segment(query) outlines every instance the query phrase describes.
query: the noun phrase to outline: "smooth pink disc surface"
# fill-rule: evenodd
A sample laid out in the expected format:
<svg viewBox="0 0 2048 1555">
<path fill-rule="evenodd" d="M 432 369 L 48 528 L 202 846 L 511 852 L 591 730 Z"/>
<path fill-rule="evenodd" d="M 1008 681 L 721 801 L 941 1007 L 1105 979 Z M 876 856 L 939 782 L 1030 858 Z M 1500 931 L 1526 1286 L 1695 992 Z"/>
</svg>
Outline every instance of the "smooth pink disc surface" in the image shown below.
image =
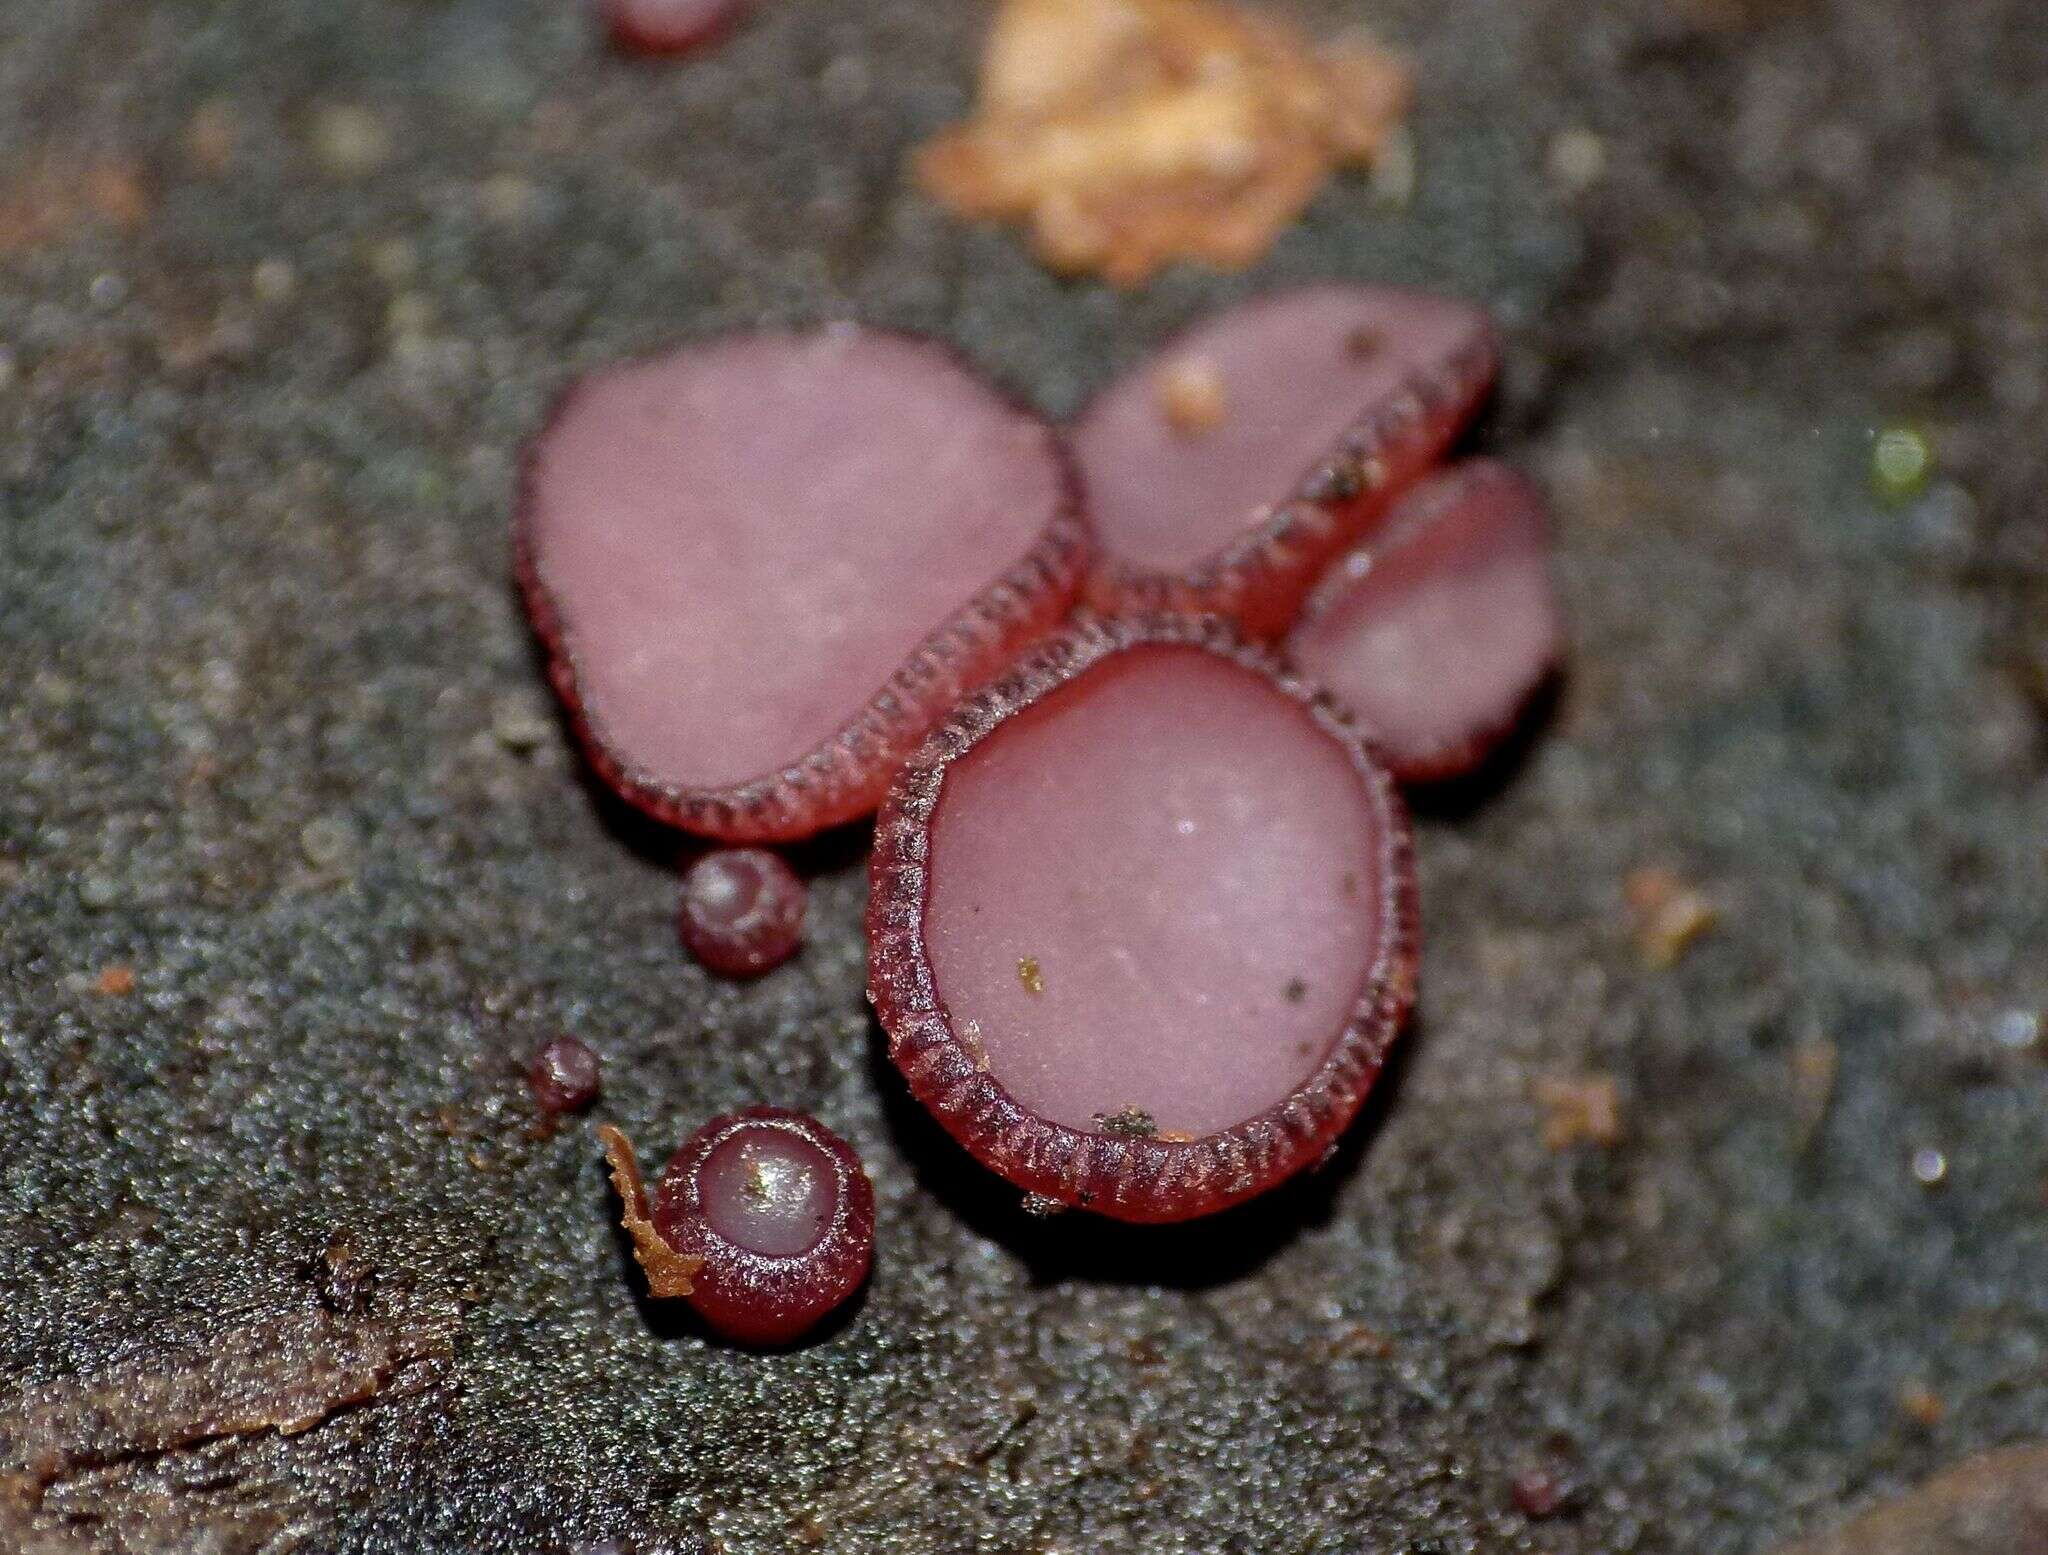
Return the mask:
<svg viewBox="0 0 2048 1555">
<path fill-rule="evenodd" d="M 754 334 L 705 343 L 586 378 L 537 443 L 529 466 L 526 525 L 531 564 L 556 613 L 579 700 L 598 742 L 635 783 L 670 790 L 713 790 L 775 772 L 831 742 L 932 632 L 1032 549 L 1064 502 L 1063 474 L 1048 430 L 928 344 L 840 325 L 812 332 Z"/>
<path fill-rule="evenodd" d="M 1324 581 L 1285 647 L 1292 661 L 1348 705 L 1374 734 L 1397 776 L 1445 776 L 1470 765 L 1502 734 L 1560 654 L 1563 628 L 1549 568 L 1548 527 L 1541 495 L 1507 466 L 1476 459 L 1428 479 L 1399 503 L 1379 537 L 1341 562 Z"/>
<path fill-rule="evenodd" d="M 794 1257 L 814 1247 L 830 1228 L 838 1205 L 833 1164 L 823 1151 L 797 1134 L 781 1130 L 759 1129 L 734 1133 L 714 1149 L 698 1171 L 702 1210 L 712 1229 L 735 1245 L 771 1257 Z"/>
<path fill-rule="evenodd" d="M 1097 533 L 1106 551 L 1130 565 L 1169 570 L 1184 568 L 1216 552 L 1258 522 L 1329 458 L 1349 426 L 1416 378 L 1442 378 L 1447 364 L 1487 339 L 1491 327 L 1484 311 L 1463 301 L 1395 289 L 1331 284 L 1256 298 L 1186 332 L 1091 401 L 1070 432 Z M 1200 430 L 1175 425 L 1169 386 L 1175 370 L 1195 370 L 1221 391 L 1220 417 Z"/>
<path fill-rule="evenodd" d="M 1203 1136 L 1270 1109 L 1309 1079 L 1345 1029 L 1382 945 L 1380 866 L 1384 843 L 1348 749 L 1257 672 L 1191 646 L 1150 644 L 1113 657 L 1003 724 L 948 769 L 931 822 L 931 867 L 923 930 L 937 993 L 954 1033 L 1027 1112 L 1084 1132 L 1138 1112 L 1161 1133 Z"/>
</svg>

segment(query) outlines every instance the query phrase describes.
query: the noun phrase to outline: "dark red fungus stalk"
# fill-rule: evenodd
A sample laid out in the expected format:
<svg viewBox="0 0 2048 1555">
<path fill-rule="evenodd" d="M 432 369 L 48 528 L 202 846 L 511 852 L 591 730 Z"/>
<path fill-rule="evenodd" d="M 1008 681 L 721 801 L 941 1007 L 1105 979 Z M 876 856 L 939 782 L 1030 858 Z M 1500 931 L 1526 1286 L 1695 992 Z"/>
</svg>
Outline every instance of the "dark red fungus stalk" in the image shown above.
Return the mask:
<svg viewBox="0 0 2048 1555">
<path fill-rule="evenodd" d="M 541 1113 L 552 1116 L 584 1110 L 596 1100 L 600 1089 L 600 1062 L 597 1054 L 579 1038 L 565 1033 L 542 1046 L 528 1064 L 527 1077 Z"/>
<path fill-rule="evenodd" d="M 599 0 L 600 13 L 613 45 L 625 52 L 646 55 L 672 55 L 688 52 L 717 41 L 751 6 L 750 0 Z"/>
<path fill-rule="evenodd" d="M 1398 503 L 1381 532 L 1336 566 L 1317 588 L 1284 648 L 1291 662 L 1321 682 L 1370 729 L 1398 779 L 1411 782 L 1453 778 L 1477 765 L 1505 736 L 1561 655 L 1563 630 L 1549 567 L 1548 523 L 1541 494 L 1514 470 L 1490 460 L 1472 460 L 1425 479 Z"/>
<path fill-rule="evenodd" d="M 1251 636 L 1271 639 L 1285 632 L 1318 573 L 1375 525 L 1396 495 L 1438 459 L 1477 407 L 1497 370 L 1497 343 L 1485 311 L 1457 300 L 1385 288 L 1325 284 L 1259 297 L 1197 324 L 1098 395 L 1075 420 L 1069 435 L 1102 554 L 1089 586 L 1090 601 L 1104 610 L 1226 614 Z"/>
<path fill-rule="evenodd" d="M 873 1189 L 856 1155 L 845 1141 L 805 1114 L 762 1105 L 714 1119 L 696 1132 L 672 1158 L 657 1188 L 651 1214 L 630 1145 L 616 1129 L 599 1130 L 625 1207 L 625 1221 L 654 1295 L 684 1295 L 712 1329 L 729 1339 L 754 1346 L 790 1343 L 810 1330 L 857 1291 L 871 1267 L 874 1235 Z"/>
<path fill-rule="evenodd" d="M 891 790 L 878 823 L 868 913 L 870 987 L 895 1060 L 915 1094 L 970 1153 L 1029 1194 L 1132 1221 L 1171 1221 L 1211 1212 L 1260 1192 L 1316 1160 L 1357 1112 L 1414 997 L 1417 907 L 1407 815 L 1389 775 L 1330 701 L 1213 622 L 1151 616 L 1080 625 L 1041 647 L 1001 681 L 967 698 L 912 759 Z"/>
<path fill-rule="evenodd" d="M 532 619 L 551 656 L 551 677 L 594 768 L 626 798 L 667 823 L 730 840 L 794 839 L 872 811 L 896 766 L 962 692 L 996 673 L 1062 618 L 1079 592 L 1090 549 L 1070 468 L 1053 432 L 930 342 L 846 324 L 806 331 L 731 335 L 590 375 L 570 389 L 527 452 L 517 530 L 518 570 Z"/>
<path fill-rule="evenodd" d="M 801 942 L 806 903 L 805 884 L 779 855 L 759 848 L 715 849 L 696 860 L 684 874 L 679 912 L 679 935 L 689 952 L 712 973 L 733 978 L 756 977 L 788 960 Z"/>
</svg>

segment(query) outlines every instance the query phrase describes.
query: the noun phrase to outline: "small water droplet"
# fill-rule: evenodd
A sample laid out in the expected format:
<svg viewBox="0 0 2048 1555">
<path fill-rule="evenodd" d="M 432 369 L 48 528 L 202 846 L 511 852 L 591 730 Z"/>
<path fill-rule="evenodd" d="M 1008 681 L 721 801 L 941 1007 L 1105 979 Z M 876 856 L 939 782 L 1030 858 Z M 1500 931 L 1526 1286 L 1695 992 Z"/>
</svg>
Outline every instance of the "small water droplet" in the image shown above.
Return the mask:
<svg viewBox="0 0 2048 1555">
<path fill-rule="evenodd" d="M 1871 481 L 1881 498 L 1901 502 L 1917 495 L 1926 485 L 1933 463 L 1932 451 L 1923 434 L 1909 426 L 1890 426 L 1879 431 L 1873 446 L 1871 464 Z"/>
<path fill-rule="evenodd" d="M 347 863 L 360 845 L 360 834 L 352 821 L 341 815 L 321 815 L 308 822 L 300 831 L 301 850 L 309 864 L 322 869 L 334 868 Z"/>
<path fill-rule="evenodd" d="M 296 273 L 289 262 L 276 256 L 259 261 L 254 267 L 251 276 L 252 288 L 259 299 L 268 302 L 283 302 L 291 296 L 296 286 Z"/>
<path fill-rule="evenodd" d="M 1993 1040 L 2002 1047 L 2016 1051 L 2031 1049 L 2039 1042 L 2042 1028 L 2042 1016 L 2037 1010 L 2013 1009 L 2001 1013 L 1994 1020 L 1992 1027 Z"/>
<path fill-rule="evenodd" d="M 492 714 L 492 732 L 500 744 L 508 750 L 521 753 L 533 750 L 546 740 L 551 729 L 547 711 L 526 693 L 510 693 L 501 697 L 494 706 Z"/>
</svg>

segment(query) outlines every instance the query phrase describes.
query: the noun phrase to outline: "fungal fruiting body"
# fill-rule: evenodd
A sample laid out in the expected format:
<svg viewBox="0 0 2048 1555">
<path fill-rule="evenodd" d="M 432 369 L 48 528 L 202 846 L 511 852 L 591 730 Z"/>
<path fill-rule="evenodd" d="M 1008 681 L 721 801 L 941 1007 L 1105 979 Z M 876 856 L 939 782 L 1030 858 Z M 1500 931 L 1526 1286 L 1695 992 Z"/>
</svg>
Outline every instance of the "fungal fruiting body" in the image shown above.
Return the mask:
<svg viewBox="0 0 2048 1555">
<path fill-rule="evenodd" d="M 792 839 L 871 812 L 895 767 L 949 705 L 1058 623 L 1078 594 L 1090 550 L 1070 471 L 1054 433 L 930 343 L 848 324 L 810 330 L 732 335 L 590 375 L 571 388 L 527 453 L 518 528 L 519 575 L 558 690 L 594 768 L 626 798 L 667 823 L 730 840 Z"/>
<path fill-rule="evenodd" d="M 850 1145 L 805 1114 L 769 1107 L 756 1107 L 715 1119 L 694 1134 L 664 1172 L 655 1202 L 655 1219 L 670 1247 L 703 1260 L 691 1302 L 711 1327 L 729 1338 L 752 1344 L 780 1344 L 798 1338 L 846 1301 L 866 1278 L 873 1258 L 874 1210 L 872 1187 Z"/>
<path fill-rule="evenodd" d="M 1214 623 L 1158 615 L 1082 624 L 1043 645 L 1000 681 L 966 699 L 909 762 L 883 806 L 870 870 L 870 983 L 892 1056 L 914 1092 L 969 1152 L 1029 1194 L 1132 1221 L 1173 1221 L 1213 1211 L 1266 1189 L 1318 1158 L 1357 1111 L 1413 998 L 1418 946 L 1409 824 L 1393 780 L 1330 702 Z"/>
<path fill-rule="evenodd" d="M 1486 311 L 1458 300 L 1387 288 L 1326 284 L 1262 296 L 1200 323 L 1104 390 L 1079 415 L 1069 433 L 1101 554 L 1089 586 L 1090 601 L 1104 610 L 1225 614 L 1250 636 L 1270 639 L 1284 632 L 1322 569 L 1370 531 L 1399 492 L 1437 461 L 1479 404 L 1495 373 L 1498 346 Z"/>
<path fill-rule="evenodd" d="M 538 1107 L 544 1115 L 551 1116 L 582 1110 L 595 1102 L 600 1090 L 600 1062 L 596 1053 L 576 1036 L 564 1034 L 543 1045 L 530 1062 L 526 1073 Z"/>
<path fill-rule="evenodd" d="M 750 5 L 750 0 L 600 0 L 600 14 L 613 44 L 624 52 L 648 55 L 673 55 L 691 51 L 717 41 Z"/>
<path fill-rule="evenodd" d="M 1557 662 L 1562 646 L 1562 623 L 1550 574 L 1547 518 L 1540 493 L 1516 471 L 1490 460 L 1471 460 L 1425 479 L 1399 502 L 1378 534 L 1332 569 L 1318 587 L 1284 646 L 1290 661 L 1329 690 L 1365 723 L 1398 779 L 1411 782 L 1445 779 L 1469 771 L 1495 747 Z"/>
<path fill-rule="evenodd" d="M 1557 660 L 1561 642 L 1542 500 L 1523 479 L 1489 460 L 1435 468 L 1492 383 L 1498 346 L 1483 309 L 1417 293 L 1332 283 L 1259 298 L 1201 324 L 1099 395 L 1061 437 L 928 342 L 852 325 L 725 336 L 581 379 L 527 451 L 517 529 L 518 576 L 574 731 L 599 775 L 657 819 L 734 843 L 796 839 L 880 807 L 867 908 L 870 992 L 908 1087 L 969 1152 L 1042 1206 L 1073 1205 L 1134 1223 L 1184 1220 L 1243 1202 L 1318 1160 L 1357 1113 L 1413 1003 L 1419 950 L 1411 832 L 1397 785 L 1466 771 L 1500 740 Z M 858 1288 L 872 1260 L 873 1192 L 846 1144 L 804 1116 L 759 1108 L 715 1120 L 679 1151 L 650 1199 L 624 1136 L 600 1129 L 650 1291 L 689 1299 L 719 1333 L 758 1345 L 793 1340 Z M 744 846 L 711 851 L 686 872 L 678 932 L 703 965 L 725 976 L 756 976 L 789 957 L 803 935 L 804 885 L 775 854 Z"/>
<path fill-rule="evenodd" d="M 712 973 L 733 978 L 757 977 L 790 958 L 801 942 L 807 892 L 802 881 L 780 856 L 761 848 L 723 848 L 712 850 L 695 861 L 684 874 L 678 917 L 679 936 L 692 955 Z"/>
<path fill-rule="evenodd" d="M 805 1114 L 763 1105 L 712 1119 L 673 1156 L 649 1202 L 631 1146 L 615 1128 L 599 1129 L 652 1295 L 684 1297 L 714 1331 L 735 1342 L 763 1346 L 789 1343 L 810 1331 L 858 1290 L 871 1268 L 874 1233 L 873 1189 L 856 1154 L 845 1141 Z"/>
</svg>

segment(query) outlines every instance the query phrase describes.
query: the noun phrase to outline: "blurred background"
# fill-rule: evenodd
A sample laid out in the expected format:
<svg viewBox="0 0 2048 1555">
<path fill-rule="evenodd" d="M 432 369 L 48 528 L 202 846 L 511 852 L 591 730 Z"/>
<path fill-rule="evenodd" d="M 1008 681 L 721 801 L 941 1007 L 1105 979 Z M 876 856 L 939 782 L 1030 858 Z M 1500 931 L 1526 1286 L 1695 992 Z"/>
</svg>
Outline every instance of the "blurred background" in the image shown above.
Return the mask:
<svg viewBox="0 0 2048 1555">
<path fill-rule="evenodd" d="M 1248 270 L 1170 264 L 1137 286 L 1053 273 L 1016 229 L 955 216 L 911 176 L 915 149 L 971 112 L 992 6 L 973 0 L 762 0 L 712 46 L 668 61 L 626 56 L 569 0 L 0 0 L 0 1476 L 0 1542 L 24 1550 L 1302 1551 L 1767 1552 L 1796 1546 L 1952 1464 L 2048 1433 L 2048 513 L 2048 29 L 2030 0 L 1304 0 L 1288 14 L 1316 38 L 1363 28 L 1407 61 L 1413 95 L 1391 150 L 1337 171 Z M 716 327 L 843 314 L 936 334 L 1049 414 L 1062 414 L 1178 324 L 1241 294 L 1322 276 L 1421 285 L 1484 300 L 1506 332 L 1506 372 L 1474 445 L 1516 461 L 1551 492 L 1573 645 L 1559 703 L 1506 769 L 1421 815 L 1427 959 L 1421 1019 L 1335 1166 L 1239 1214 L 1170 1234 L 1022 1220 L 905 1099 L 863 1005 L 861 839 L 814 845 L 811 943 L 792 966 L 751 987 L 710 981 L 675 949 L 672 844 L 589 790 L 555 721 L 510 583 L 507 526 L 518 447 L 573 372 Z M 859 1146 L 879 1192 L 878 1269 L 860 1310 L 820 1345 L 767 1358 L 726 1349 L 642 1302 L 584 1129 L 535 1130 L 517 1064 L 564 1027 L 605 1053 L 606 1113 L 657 1149 L 707 1114 L 762 1096 L 812 1110 Z M 1944 1483 L 2008 1519 L 1987 1536 L 1924 1501 L 1855 1538 L 1861 1550 L 2048 1550 L 2015 1509 L 2048 1475 L 2037 1455 Z"/>
</svg>

